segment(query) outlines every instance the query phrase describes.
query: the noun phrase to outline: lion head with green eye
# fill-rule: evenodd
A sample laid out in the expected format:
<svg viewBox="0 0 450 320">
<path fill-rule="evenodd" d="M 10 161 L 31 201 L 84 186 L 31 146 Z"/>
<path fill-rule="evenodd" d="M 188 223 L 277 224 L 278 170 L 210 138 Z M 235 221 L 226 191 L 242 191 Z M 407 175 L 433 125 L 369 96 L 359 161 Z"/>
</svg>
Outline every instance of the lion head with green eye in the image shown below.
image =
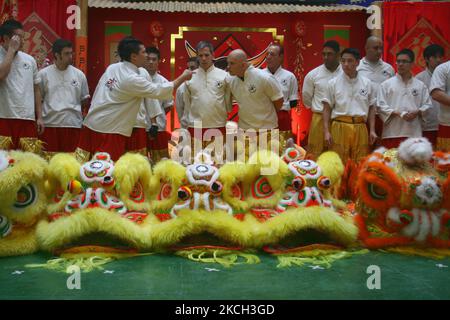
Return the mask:
<svg viewBox="0 0 450 320">
<path fill-rule="evenodd" d="M 8 256 L 28 254 L 37 251 L 38 247 L 35 232 L 36 224 L 43 216 L 46 210 L 47 203 L 44 186 L 47 167 L 47 163 L 37 155 L 15 151 L 10 152 L 0 151 L 0 256 Z"/>
</svg>

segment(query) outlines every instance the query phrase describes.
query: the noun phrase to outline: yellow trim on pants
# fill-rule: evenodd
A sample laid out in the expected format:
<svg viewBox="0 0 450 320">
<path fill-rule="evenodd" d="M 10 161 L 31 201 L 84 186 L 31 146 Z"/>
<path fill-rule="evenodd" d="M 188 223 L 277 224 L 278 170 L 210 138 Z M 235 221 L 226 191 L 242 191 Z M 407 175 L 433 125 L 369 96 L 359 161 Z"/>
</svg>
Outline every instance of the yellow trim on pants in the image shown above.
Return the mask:
<svg viewBox="0 0 450 320">
<path fill-rule="evenodd" d="M 344 164 L 350 159 L 357 163 L 369 154 L 369 143 L 367 127 L 365 123 L 349 123 L 338 121 L 332 121 L 331 128 L 331 134 L 333 141 L 333 143 L 330 150 L 334 151 L 339 154 Z"/>
<path fill-rule="evenodd" d="M 324 140 L 323 125 L 323 114 L 314 112 L 312 116 L 311 122 L 309 130 L 307 152 L 308 150 L 308 158 L 317 159 L 323 152 L 327 150 L 326 145 Z"/>
</svg>

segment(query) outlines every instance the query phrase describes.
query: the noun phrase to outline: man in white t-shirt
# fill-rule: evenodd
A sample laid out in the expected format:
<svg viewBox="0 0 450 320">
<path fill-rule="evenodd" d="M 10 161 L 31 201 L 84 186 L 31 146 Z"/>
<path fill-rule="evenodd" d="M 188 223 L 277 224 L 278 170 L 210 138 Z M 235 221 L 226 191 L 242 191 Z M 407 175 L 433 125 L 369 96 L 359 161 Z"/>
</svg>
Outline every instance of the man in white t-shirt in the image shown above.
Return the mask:
<svg viewBox="0 0 450 320">
<path fill-rule="evenodd" d="M 422 137 L 422 120 L 432 107 L 432 105 L 427 86 L 422 82 L 414 77 L 411 71 L 415 57 L 413 52 L 409 49 L 403 49 L 396 54 L 397 60 L 398 74 L 382 83 L 378 92 L 377 103 L 379 110 L 379 115 L 384 122 L 382 137 L 382 144 L 386 149 L 397 148 L 405 140 L 409 138 L 418 137 Z"/>
<path fill-rule="evenodd" d="M 340 56 L 340 47 L 338 42 L 334 40 L 329 40 L 323 44 L 322 54 L 323 64 L 309 72 L 304 79 L 302 93 L 303 102 L 304 106 L 313 112 L 308 137 L 308 145 L 307 150 L 308 154 L 308 158 L 317 159 L 327 148 L 323 134 L 323 108 L 322 99 L 325 95 L 327 90 L 328 81 L 334 78 L 342 72 L 342 69 L 339 62 Z"/>
<path fill-rule="evenodd" d="M 118 44 L 118 52 L 122 62 L 109 66 L 101 78 L 95 91 L 89 112 L 85 119 L 76 154 L 77 158 L 81 161 L 85 161 L 94 153 L 99 151 L 108 152 L 113 160 L 117 160 L 126 150 L 127 138 L 131 136 L 143 98 L 164 99 L 170 99 L 174 91 L 185 81 L 191 78 L 192 72 L 187 70 L 178 78 L 173 81 L 162 84 L 155 84 L 145 78 L 140 69 L 146 63 L 147 57 L 146 49 L 142 42 L 131 37 L 126 37 Z"/>
<path fill-rule="evenodd" d="M 239 119 L 238 124 L 239 130 L 239 134 L 250 137 L 251 134 L 255 133 L 271 140 L 271 134 L 273 130 L 278 128 L 278 123 L 277 112 L 282 108 L 284 100 L 282 90 L 280 85 L 274 76 L 260 69 L 256 69 L 248 63 L 246 53 L 240 49 L 236 49 L 229 54 L 227 58 L 228 64 L 228 69 L 230 76 L 227 80 L 229 83 L 232 95 L 238 103 L 239 107 L 238 115 Z M 249 149 L 246 142 L 245 147 L 245 156 L 249 156 Z M 262 145 L 261 140 L 258 145 Z"/>
<path fill-rule="evenodd" d="M 204 41 L 200 41 L 196 48 L 197 56 L 199 60 L 200 67 L 195 72 L 191 80 L 185 82 L 185 87 L 183 99 L 185 111 L 188 115 L 187 120 L 188 130 L 191 137 L 200 141 L 200 146 L 205 149 L 214 135 L 216 139 L 218 135 L 223 139 L 219 143 L 223 146 L 225 142 L 226 132 L 226 126 L 228 114 L 232 107 L 230 87 L 226 81 L 227 76 L 227 72 L 214 66 L 214 47 L 210 42 Z M 208 131 L 211 136 L 207 137 L 203 135 L 210 129 L 216 129 Z M 193 150 L 198 152 L 199 150 Z"/>
<path fill-rule="evenodd" d="M 437 139 L 436 150 L 450 151 L 450 61 L 446 62 L 441 64 L 434 70 L 430 85 L 430 93 L 433 99 L 440 103 L 439 124 Z"/>
<path fill-rule="evenodd" d="M 73 56 L 73 45 L 69 40 L 59 39 L 53 43 L 52 50 L 54 57 L 54 64 L 48 66 L 38 72 L 38 81 L 43 101 L 43 118 L 46 129 L 40 138 L 44 143 L 44 149 L 47 156 L 48 157 L 57 152 L 74 152 L 77 146 L 82 125 L 83 118 L 82 111 L 87 109 L 90 96 L 86 77 L 82 71 L 72 66 Z"/>
<path fill-rule="evenodd" d="M 360 54 L 358 50 L 353 48 L 347 48 L 341 52 L 341 64 L 343 72 L 339 75 L 329 81 L 327 92 L 322 101 L 324 105 L 323 117 L 324 125 L 324 136 L 330 150 L 337 152 L 345 165 L 349 159 L 357 163 L 369 153 L 369 144 L 373 144 L 377 137 L 375 133 L 375 128 L 376 96 L 370 80 L 360 75 L 356 69 L 360 59 Z M 368 133 L 366 123 L 369 119 L 370 137 Z M 332 120 L 330 133 L 329 124 L 331 119 Z"/>
<path fill-rule="evenodd" d="M 42 134 L 45 128 L 42 116 L 42 111 L 41 98 L 37 81 L 38 68 L 35 59 L 22 51 L 24 32 L 22 24 L 14 20 L 6 20 L 0 28 L 0 35 L 3 42 L 0 48 L 0 149 L 19 149 L 37 153 L 41 153 L 42 142 L 38 140 L 38 134 Z"/>
<path fill-rule="evenodd" d="M 424 49 L 423 56 L 427 66 L 425 70 L 416 75 L 416 79 L 422 81 L 428 88 L 430 87 L 432 75 L 436 67 L 442 63 L 445 55 L 445 52 L 443 47 L 437 44 L 431 44 Z M 422 122 L 423 136 L 427 138 L 432 144 L 434 148 L 436 145 L 437 134 L 439 126 L 439 112 L 440 106 L 438 102 L 432 99 L 432 109 L 427 113 Z"/>
<path fill-rule="evenodd" d="M 285 141 L 292 137 L 292 129 L 291 108 L 296 108 L 298 101 L 298 81 L 293 73 L 283 68 L 282 65 L 284 61 L 284 47 L 277 43 L 275 43 L 268 47 L 268 52 L 266 60 L 267 64 L 265 71 L 274 76 L 277 80 L 282 88 L 283 98 L 284 99 L 282 108 L 277 112 L 278 120 L 278 127 L 280 131 L 280 136 L 283 141 L 282 148 L 284 148 Z"/>
<path fill-rule="evenodd" d="M 189 116 L 187 111 L 185 108 L 185 104 L 183 99 L 186 86 L 186 83 L 183 83 L 178 89 L 176 92 L 175 102 L 177 114 L 181 128 L 186 129 L 188 128 L 188 118 Z M 187 63 L 187 68 L 192 71 L 198 70 L 199 66 L 198 57 L 190 57 Z"/>
<path fill-rule="evenodd" d="M 377 94 L 381 83 L 394 76 L 395 72 L 394 68 L 389 64 L 385 62 L 381 59 L 383 52 L 383 42 L 378 36 L 371 36 L 367 38 L 365 46 L 366 56 L 360 60 L 357 70 L 360 75 L 369 79 L 372 83 L 374 85 L 375 95 Z M 383 123 L 380 117 L 376 116 L 376 132 L 377 136 L 381 136 Z M 376 140 L 374 147 L 378 147 L 378 143 Z"/>
<path fill-rule="evenodd" d="M 149 132 L 147 143 L 147 148 L 154 163 L 155 163 L 162 159 L 168 157 L 168 144 L 172 135 L 166 130 L 167 124 L 167 114 L 172 110 L 174 103 L 173 96 L 162 99 L 158 99 L 162 112 L 156 118 L 156 124 L 151 125 L 151 119 L 147 116 L 147 128 Z M 154 84 L 163 84 L 168 82 L 168 80 L 158 72 L 159 68 L 159 63 L 161 58 L 159 49 L 155 47 L 147 47 L 146 50 L 148 57 L 144 67 L 149 73 L 151 80 Z"/>
</svg>

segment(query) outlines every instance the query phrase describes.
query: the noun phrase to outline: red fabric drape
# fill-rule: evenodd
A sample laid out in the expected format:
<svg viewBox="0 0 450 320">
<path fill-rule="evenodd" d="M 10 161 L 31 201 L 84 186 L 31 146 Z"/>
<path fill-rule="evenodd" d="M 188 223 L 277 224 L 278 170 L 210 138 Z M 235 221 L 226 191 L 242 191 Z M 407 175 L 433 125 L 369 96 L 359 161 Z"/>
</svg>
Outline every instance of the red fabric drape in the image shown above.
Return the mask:
<svg viewBox="0 0 450 320">
<path fill-rule="evenodd" d="M 417 54 L 414 71 L 418 71 L 424 67 L 424 62 L 422 56 L 423 49 L 429 44 L 434 43 L 442 45 L 447 48 L 450 41 L 450 3 L 437 2 L 411 3 L 400 1 L 396 2 L 387 2 L 383 3 L 384 33 L 384 60 L 391 64 L 395 67 L 395 52 L 391 51 L 397 49 L 409 48 Z M 421 28 L 420 31 L 415 27 L 423 17 L 432 29 Z M 449 57 L 450 50 L 446 50 L 447 58 Z"/>
<path fill-rule="evenodd" d="M 69 16 L 66 12 L 67 8 L 71 5 L 76 5 L 78 1 L 74 0 L 19 0 L 18 5 L 18 18 L 22 23 L 28 16 L 34 12 L 36 12 L 55 33 L 61 37 L 73 41 L 75 40 L 76 30 L 69 30 L 66 23 Z"/>
</svg>

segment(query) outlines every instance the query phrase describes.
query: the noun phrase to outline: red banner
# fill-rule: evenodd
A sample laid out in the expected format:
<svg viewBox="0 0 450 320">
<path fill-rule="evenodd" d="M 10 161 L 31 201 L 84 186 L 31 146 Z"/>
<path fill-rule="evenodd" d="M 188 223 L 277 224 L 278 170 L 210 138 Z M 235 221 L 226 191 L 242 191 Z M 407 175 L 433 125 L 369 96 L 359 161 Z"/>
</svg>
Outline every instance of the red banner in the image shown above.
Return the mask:
<svg viewBox="0 0 450 320">
<path fill-rule="evenodd" d="M 400 50 L 404 48 L 408 48 L 414 51 L 416 55 L 416 63 L 413 70 L 416 73 L 425 68 L 425 62 L 422 56 L 424 48 L 430 44 L 436 43 L 444 47 L 447 55 L 447 60 L 450 56 L 450 3 L 434 2 L 421 3 L 395 2 L 385 2 L 383 6 L 384 30 L 384 60 L 391 64 L 395 67 L 395 54 Z"/>
</svg>

